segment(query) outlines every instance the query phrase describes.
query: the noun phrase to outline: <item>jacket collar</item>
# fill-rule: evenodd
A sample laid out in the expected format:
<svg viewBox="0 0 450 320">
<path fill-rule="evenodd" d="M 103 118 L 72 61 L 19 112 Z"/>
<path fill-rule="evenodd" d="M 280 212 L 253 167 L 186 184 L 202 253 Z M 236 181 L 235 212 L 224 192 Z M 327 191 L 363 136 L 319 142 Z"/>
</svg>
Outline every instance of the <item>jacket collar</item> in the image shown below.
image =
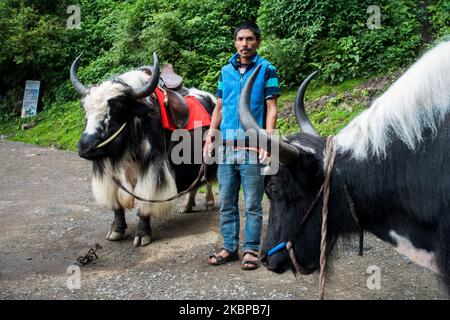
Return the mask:
<svg viewBox="0 0 450 320">
<path fill-rule="evenodd" d="M 229 63 L 231 63 L 232 64 L 234 68 L 238 68 L 240 65 L 240 61 L 239 63 L 240 57 L 241 56 L 237 53 L 236 53 L 229 59 Z M 258 61 L 259 57 L 260 56 L 256 53 L 254 57 L 252 59 L 251 65 L 253 65 Z"/>
</svg>

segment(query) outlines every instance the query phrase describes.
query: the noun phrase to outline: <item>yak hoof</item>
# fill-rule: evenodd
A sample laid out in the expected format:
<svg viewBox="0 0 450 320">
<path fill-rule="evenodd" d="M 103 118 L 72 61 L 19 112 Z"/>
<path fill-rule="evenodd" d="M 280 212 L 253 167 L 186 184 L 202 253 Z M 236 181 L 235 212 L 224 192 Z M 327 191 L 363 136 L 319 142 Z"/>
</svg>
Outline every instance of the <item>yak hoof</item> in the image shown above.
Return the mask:
<svg viewBox="0 0 450 320">
<path fill-rule="evenodd" d="M 205 207 L 207 212 L 213 210 L 214 206 L 214 196 L 212 192 L 211 186 L 209 185 L 208 184 L 208 189 L 206 194 L 205 197 Z"/>
<path fill-rule="evenodd" d="M 193 206 L 191 205 L 183 205 L 183 207 L 182 205 L 178 211 L 180 213 L 185 213 L 192 212 Z"/>
<path fill-rule="evenodd" d="M 207 212 L 212 211 L 214 207 L 214 201 L 210 201 L 212 202 L 208 202 L 205 204 L 206 210 Z"/>
<path fill-rule="evenodd" d="M 115 241 L 122 240 L 124 237 L 125 232 L 119 232 L 111 230 L 108 234 L 107 233 L 106 239 L 110 241 Z"/>
<path fill-rule="evenodd" d="M 151 243 L 151 237 L 149 235 L 141 236 L 136 235 L 134 238 L 133 245 L 135 247 L 141 246 L 145 246 Z"/>
</svg>

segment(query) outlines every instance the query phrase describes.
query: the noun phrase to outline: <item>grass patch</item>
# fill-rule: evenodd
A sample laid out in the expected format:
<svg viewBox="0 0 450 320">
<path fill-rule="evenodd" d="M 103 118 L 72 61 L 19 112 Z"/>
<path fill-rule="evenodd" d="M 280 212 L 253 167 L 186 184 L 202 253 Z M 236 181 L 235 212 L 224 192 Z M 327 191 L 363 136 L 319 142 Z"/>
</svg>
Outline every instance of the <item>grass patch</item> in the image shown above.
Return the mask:
<svg viewBox="0 0 450 320">
<path fill-rule="evenodd" d="M 339 99 L 332 100 L 331 99 L 329 103 L 328 102 L 323 110 L 316 110 L 310 114 L 310 119 L 316 129 L 322 136 L 335 135 L 343 128 L 354 118 L 366 109 L 366 105 L 362 103 L 352 103 L 348 104 L 342 101 L 338 102 Z"/>
<path fill-rule="evenodd" d="M 358 89 L 360 85 L 367 81 L 363 79 L 352 79 L 337 85 L 324 84 L 310 87 L 307 91 L 305 99 L 307 106 L 316 105 L 313 107 L 307 108 L 307 112 L 310 119 L 316 129 L 321 135 L 326 136 L 337 133 L 366 108 L 367 93 L 367 89 Z M 287 135 L 301 131 L 295 117 L 293 112 L 283 112 L 288 115 L 277 118 L 277 127 L 283 135 Z M 297 89 L 285 90 L 279 100 L 280 111 L 283 108 L 289 108 L 293 105 L 297 91 Z M 329 97 L 325 104 L 317 103 L 325 96 Z"/>
<path fill-rule="evenodd" d="M 358 102 L 352 103 L 348 103 L 333 98 L 321 109 L 311 109 L 309 113 L 309 117 L 313 125 L 321 136 L 327 136 L 332 134 L 335 135 L 354 118 L 366 109 L 366 104 Z M 286 118 L 279 118 L 277 121 L 277 127 L 282 135 L 287 135 L 301 131 L 294 116 Z"/>
<path fill-rule="evenodd" d="M 84 116 L 83 111 L 80 106 L 79 101 L 74 101 L 63 104 L 55 103 L 35 117 L 23 119 L 17 119 L 0 124 L 0 134 L 6 135 L 9 140 L 34 144 L 47 147 L 52 147 L 60 149 L 72 150 L 76 150 L 78 140 L 83 131 L 84 121 Z M 22 124 L 36 122 L 35 126 L 26 130 L 21 130 Z"/>
<path fill-rule="evenodd" d="M 311 81 L 306 91 L 305 96 L 305 101 L 315 100 L 319 99 L 324 96 L 337 95 L 342 94 L 355 88 L 367 81 L 366 79 L 354 79 L 348 80 L 336 85 L 320 83 L 314 83 L 314 80 Z M 291 88 L 289 89 L 283 90 L 281 95 L 279 98 L 279 105 L 294 103 L 298 88 Z"/>
</svg>

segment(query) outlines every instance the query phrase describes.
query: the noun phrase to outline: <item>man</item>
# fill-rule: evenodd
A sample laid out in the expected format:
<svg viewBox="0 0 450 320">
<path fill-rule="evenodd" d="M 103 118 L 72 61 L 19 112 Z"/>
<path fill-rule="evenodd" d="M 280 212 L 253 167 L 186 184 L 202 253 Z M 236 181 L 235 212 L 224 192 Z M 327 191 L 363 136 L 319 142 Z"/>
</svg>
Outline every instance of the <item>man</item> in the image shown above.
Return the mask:
<svg viewBox="0 0 450 320">
<path fill-rule="evenodd" d="M 244 22 L 234 30 L 234 42 L 237 52 L 222 69 L 217 92 L 217 103 L 212 116 L 211 129 L 220 129 L 224 144 L 223 163 L 219 163 L 218 169 L 219 189 L 221 203 L 220 212 L 221 233 L 224 240 L 224 245 L 222 249 L 210 256 L 208 263 L 212 265 L 218 265 L 238 259 L 239 235 L 240 225 L 238 199 L 239 190 L 242 183 L 245 203 L 245 237 L 243 245 L 243 258 L 241 266 L 244 270 L 251 270 L 259 267 L 258 253 L 260 248 L 260 243 L 263 214 L 261 203 L 263 194 L 263 177 L 260 173 L 260 164 L 255 152 L 245 147 L 235 147 L 245 145 L 246 139 L 238 115 L 238 103 L 240 94 L 247 80 L 258 65 L 263 65 L 255 81 L 251 96 L 251 111 L 260 126 L 265 128 L 270 133 L 275 129 L 277 113 L 277 98 L 280 94 L 277 74 L 274 66 L 257 54 L 260 43 L 260 31 L 256 24 L 249 22 Z M 213 130 L 209 130 L 203 150 L 205 155 L 210 154 L 213 148 Z M 259 154 L 259 161 L 264 161 L 267 156 L 266 152 L 261 150 Z"/>
</svg>

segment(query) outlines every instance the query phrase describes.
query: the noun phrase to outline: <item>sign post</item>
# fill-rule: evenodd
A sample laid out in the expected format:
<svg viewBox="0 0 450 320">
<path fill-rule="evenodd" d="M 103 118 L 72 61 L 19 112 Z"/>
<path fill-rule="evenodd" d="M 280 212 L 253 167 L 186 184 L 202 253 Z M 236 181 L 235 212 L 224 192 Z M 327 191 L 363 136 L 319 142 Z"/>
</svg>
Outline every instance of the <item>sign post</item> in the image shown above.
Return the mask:
<svg viewBox="0 0 450 320">
<path fill-rule="evenodd" d="M 40 85 L 40 81 L 33 81 L 27 80 L 24 95 L 21 117 L 24 118 L 36 115 L 39 95 Z"/>
</svg>

